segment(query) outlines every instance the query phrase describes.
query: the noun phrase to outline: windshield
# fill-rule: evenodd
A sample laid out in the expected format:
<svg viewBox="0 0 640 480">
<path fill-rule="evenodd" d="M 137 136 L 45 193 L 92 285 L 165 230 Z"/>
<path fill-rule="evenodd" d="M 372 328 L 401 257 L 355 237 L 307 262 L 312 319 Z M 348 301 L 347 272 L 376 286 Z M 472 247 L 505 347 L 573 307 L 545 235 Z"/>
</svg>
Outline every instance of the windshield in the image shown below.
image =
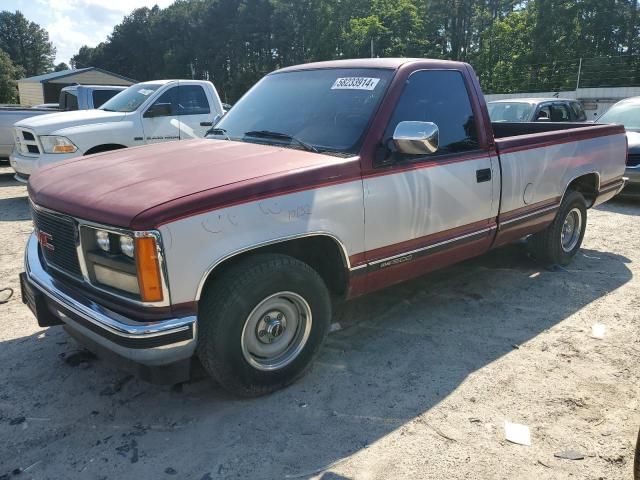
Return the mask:
<svg viewBox="0 0 640 480">
<path fill-rule="evenodd" d="M 521 102 L 497 102 L 488 104 L 489 115 L 492 122 L 523 122 L 532 121 L 531 117 L 533 112 L 534 107 L 532 104 Z"/>
<path fill-rule="evenodd" d="M 135 110 L 147 100 L 151 94 L 162 86 L 159 84 L 148 84 L 136 84 L 122 91 L 103 104 L 100 108 L 101 110 L 119 112 L 131 112 Z"/>
<path fill-rule="evenodd" d="M 615 105 L 597 120 L 598 123 L 612 123 L 625 125 L 624 126 L 626 130 L 636 131 L 640 131 L 640 104 L 626 103 Z"/>
<path fill-rule="evenodd" d="M 321 69 L 287 72 L 268 75 L 255 85 L 221 120 L 213 131 L 212 138 L 217 138 L 301 147 L 301 142 L 319 151 L 330 151 L 346 153 L 357 153 L 363 134 L 385 91 L 393 75 L 394 70 L 372 69 Z"/>
</svg>

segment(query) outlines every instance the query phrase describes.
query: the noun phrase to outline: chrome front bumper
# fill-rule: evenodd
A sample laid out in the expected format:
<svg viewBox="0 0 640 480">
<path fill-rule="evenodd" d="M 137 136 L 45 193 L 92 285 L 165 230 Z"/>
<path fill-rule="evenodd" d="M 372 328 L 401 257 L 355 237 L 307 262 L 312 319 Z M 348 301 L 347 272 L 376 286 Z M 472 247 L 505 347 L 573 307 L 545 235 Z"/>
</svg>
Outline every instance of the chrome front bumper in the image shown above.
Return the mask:
<svg viewBox="0 0 640 480">
<path fill-rule="evenodd" d="M 28 240 L 25 255 L 25 280 L 30 288 L 44 295 L 49 312 L 62 321 L 67 329 L 75 338 L 88 339 L 86 346 L 93 351 L 95 345 L 101 352 L 108 351 L 125 360 L 150 367 L 163 366 L 190 359 L 195 351 L 197 336 L 197 316 L 180 317 L 151 322 L 137 321 L 105 308 L 49 274 L 45 269 L 40 258 L 38 243 L 34 233 Z"/>
</svg>

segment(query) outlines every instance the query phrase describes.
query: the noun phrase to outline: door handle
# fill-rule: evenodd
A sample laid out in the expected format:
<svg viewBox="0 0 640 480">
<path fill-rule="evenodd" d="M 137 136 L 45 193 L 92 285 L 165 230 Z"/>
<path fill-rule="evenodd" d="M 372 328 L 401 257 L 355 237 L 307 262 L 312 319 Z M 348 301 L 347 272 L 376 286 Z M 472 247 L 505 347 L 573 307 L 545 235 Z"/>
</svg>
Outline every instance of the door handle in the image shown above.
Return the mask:
<svg viewBox="0 0 640 480">
<path fill-rule="evenodd" d="M 208 126 L 212 126 L 213 124 L 213 122 L 200 122 L 200 126 L 206 127 Z"/>
<path fill-rule="evenodd" d="M 479 183 L 486 182 L 491 180 L 491 171 L 490 167 L 485 169 L 480 169 L 476 171 L 476 175 L 477 183 Z"/>
</svg>

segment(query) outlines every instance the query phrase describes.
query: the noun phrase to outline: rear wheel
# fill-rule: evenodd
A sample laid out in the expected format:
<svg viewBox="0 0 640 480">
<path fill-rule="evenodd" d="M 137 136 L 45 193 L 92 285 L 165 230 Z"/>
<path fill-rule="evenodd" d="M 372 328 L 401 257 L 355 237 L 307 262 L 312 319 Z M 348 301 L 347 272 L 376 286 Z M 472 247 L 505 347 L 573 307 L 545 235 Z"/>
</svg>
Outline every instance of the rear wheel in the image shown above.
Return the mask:
<svg viewBox="0 0 640 480">
<path fill-rule="evenodd" d="M 240 396 L 256 396 L 272 392 L 289 384 L 298 378 L 307 370 L 328 333 L 331 316 L 329 293 L 320 276 L 307 264 L 286 255 L 262 254 L 250 257 L 229 268 L 206 288 L 200 303 L 198 355 L 204 367 L 223 387 Z"/>
<path fill-rule="evenodd" d="M 585 233 L 587 216 L 586 203 L 584 197 L 578 191 L 568 191 L 560 206 L 555 219 L 546 229 L 531 236 L 528 242 L 530 250 L 534 257 L 540 261 L 551 264 L 568 265 L 580 248 Z"/>
</svg>

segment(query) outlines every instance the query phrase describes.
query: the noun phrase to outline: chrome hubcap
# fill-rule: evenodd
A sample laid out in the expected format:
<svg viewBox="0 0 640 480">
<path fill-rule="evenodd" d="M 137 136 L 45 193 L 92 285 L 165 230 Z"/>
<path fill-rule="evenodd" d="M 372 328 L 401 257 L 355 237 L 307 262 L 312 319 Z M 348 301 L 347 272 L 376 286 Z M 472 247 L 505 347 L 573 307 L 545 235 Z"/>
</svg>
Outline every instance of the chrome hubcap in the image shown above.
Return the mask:
<svg viewBox="0 0 640 480">
<path fill-rule="evenodd" d="M 284 367 L 294 361 L 306 345 L 311 330 L 312 320 L 311 310 L 305 299 L 296 293 L 287 291 L 274 294 L 262 300 L 251 312 L 245 322 L 242 333 L 241 344 L 243 356 L 248 363 L 259 370 L 276 370 Z"/>
<path fill-rule="evenodd" d="M 575 208 L 570 211 L 566 217 L 562 228 L 561 239 L 561 244 L 564 251 L 568 253 L 572 251 L 579 241 L 582 228 L 582 212 L 577 208 Z"/>
</svg>

